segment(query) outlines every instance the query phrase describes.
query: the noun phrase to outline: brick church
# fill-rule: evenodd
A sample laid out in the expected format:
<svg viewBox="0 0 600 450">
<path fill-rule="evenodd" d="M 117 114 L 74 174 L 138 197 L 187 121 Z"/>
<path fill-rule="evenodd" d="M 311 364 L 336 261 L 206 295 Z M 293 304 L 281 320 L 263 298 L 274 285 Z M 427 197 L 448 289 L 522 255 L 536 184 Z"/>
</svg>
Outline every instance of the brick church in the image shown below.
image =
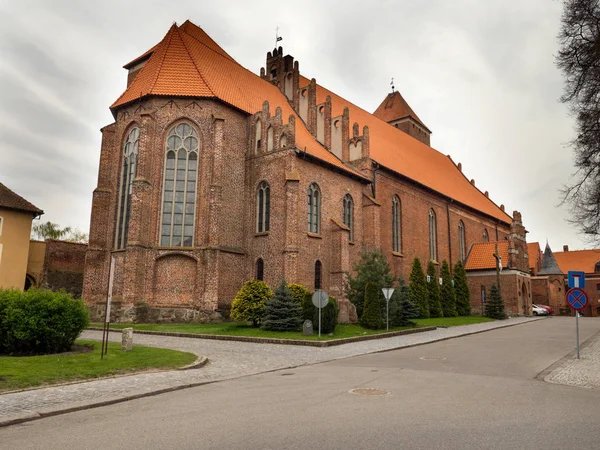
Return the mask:
<svg viewBox="0 0 600 450">
<path fill-rule="evenodd" d="M 397 277 L 407 280 L 414 257 L 437 263 L 464 261 L 473 244 L 507 240 L 514 264 L 528 273 L 526 235 L 518 212 L 511 217 L 462 173 L 460 164 L 430 146 L 431 131 L 397 91 L 387 95 L 374 113 L 369 113 L 302 74 L 298 62 L 279 47 L 268 54 L 259 76 L 241 66 L 200 28 L 187 20 L 183 25 L 173 25 L 159 43 L 127 65 L 127 89 L 110 107 L 115 121 L 103 128 L 98 185 L 94 191 L 89 245 L 86 256 L 83 295 L 97 319 L 104 311 L 111 263 L 114 259 L 112 320 L 218 320 L 246 279 L 259 278 L 274 288 L 283 278 L 289 283 L 300 283 L 310 289 L 323 288 L 340 301 L 340 320 L 352 318 L 352 309 L 343 293 L 345 271 L 351 271 L 364 249 L 381 248 Z"/>
</svg>

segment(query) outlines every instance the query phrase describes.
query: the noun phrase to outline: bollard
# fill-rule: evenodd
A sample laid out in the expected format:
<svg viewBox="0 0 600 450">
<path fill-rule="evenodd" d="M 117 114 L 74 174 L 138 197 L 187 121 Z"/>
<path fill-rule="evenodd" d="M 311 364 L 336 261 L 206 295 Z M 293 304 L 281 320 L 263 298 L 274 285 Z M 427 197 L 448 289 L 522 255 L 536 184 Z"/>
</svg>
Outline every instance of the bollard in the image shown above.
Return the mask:
<svg viewBox="0 0 600 450">
<path fill-rule="evenodd" d="M 132 350 L 133 342 L 133 328 L 126 328 L 122 330 L 122 341 L 121 350 L 124 351 L 130 351 Z"/>
</svg>

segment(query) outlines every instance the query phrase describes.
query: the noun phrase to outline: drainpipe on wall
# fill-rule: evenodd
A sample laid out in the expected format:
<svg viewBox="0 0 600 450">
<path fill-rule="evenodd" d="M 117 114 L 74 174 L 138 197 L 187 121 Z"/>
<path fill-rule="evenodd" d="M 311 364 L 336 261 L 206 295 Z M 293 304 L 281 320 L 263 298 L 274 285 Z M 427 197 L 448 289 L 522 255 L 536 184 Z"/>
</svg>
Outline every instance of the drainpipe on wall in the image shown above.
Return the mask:
<svg viewBox="0 0 600 450">
<path fill-rule="evenodd" d="M 446 206 L 447 213 L 448 235 L 449 257 L 449 261 L 451 276 L 453 273 L 452 254 L 451 233 L 451 226 L 449 212 L 449 204 L 453 202 L 453 199 L 450 199 L 450 201 Z"/>
<path fill-rule="evenodd" d="M 496 264 L 496 268 L 497 286 L 499 293 L 501 292 L 500 287 L 500 270 L 499 265 L 500 257 L 498 249 L 498 242 L 499 238 L 498 227 L 499 221 L 497 221 L 495 225 L 496 242 L 495 244 Z"/>
</svg>

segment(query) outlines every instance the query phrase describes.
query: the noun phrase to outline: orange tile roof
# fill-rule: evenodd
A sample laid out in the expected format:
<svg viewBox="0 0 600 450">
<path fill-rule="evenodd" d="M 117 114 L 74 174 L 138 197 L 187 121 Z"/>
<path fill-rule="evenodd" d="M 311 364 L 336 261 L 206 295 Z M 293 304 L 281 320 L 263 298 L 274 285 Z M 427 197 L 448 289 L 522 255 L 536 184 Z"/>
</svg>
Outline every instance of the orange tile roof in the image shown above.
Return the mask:
<svg viewBox="0 0 600 450">
<path fill-rule="evenodd" d="M 473 244 L 466 261 L 465 266 L 465 270 L 473 270 L 496 269 L 496 260 L 494 256 L 496 249 L 496 242 L 481 242 Z M 498 241 L 498 252 L 502 260 L 503 267 L 506 268 L 508 261 L 508 253 L 509 245 L 508 241 Z"/>
<path fill-rule="evenodd" d="M 428 131 L 430 131 L 427 126 L 423 123 L 410 106 L 398 91 L 395 91 L 387 96 L 373 114 L 374 115 L 385 122 L 389 122 L 395 120 L 407 117 L 411 117 Z"/>
<path fill-rule="evenodd" d="M 123 68 L 128 69 L 130 68 L 153 53 L 159 45 L 158 43 L 141 55 L 137 57 L 133 60 L 123 66 Z"/>
<path fill-rule="evenodd" d="M 327 163 L 363 179 L 368 180 L 364 175 L 342 161 L 320 144 L 310 133 L 278 88 L 241 66 L 223 50 L 201 29 L 187 20 L 182 26 L 173 25 L 163 39 L 155 48 L 148 61 L 125 91 L 111 106 L 112 110 L 145 96 L 173 96 L 217 98 L 251 115 L 262 110 L 263 101 L 269 101 L 271 114 L 280 106 L 285 124 L 290 115 L 296 116 L 296 146 L 307 153 Z"/>
<path fill-rule="evenodd" d="M 351 127 L 354 122 L 358 123 L 361 130 L 365 124 L 369 127 L 370 148 L 371 158 L 381 165 L 413 180 L 461 203 L 509 224 L 513 219 L 502 210 L 473 185 L 469 181 L 457 167 L 449 156 L 444 155 L 431 147 L 421 142 L 321 86 L 317 84 L 317 104 L 324 103 L 327 96 L 331 96 L 332 106 L 332 117 L 342 116 L 344 107 L 349 107 Z M 308 78 L 300 76 L 300 87 L 310 84 Z"/>
<path fill-rule="evenodd" d="M 533 269 L 537 267 L 537 262 L 541 260 L 541 256 L 542 254 L 540 246 L 538 242 L 531 243 L 527 243 L 528 252 L 529 268 Z"/>
<path fill-rule="evenodd" d="M 565 274 L 569 271 L 582 271 L 586 273 L 594 273 L 596 263 L 600 262 L 600 249 L 593 249 L 591 250 L 585 250 L 561 252 L 555 252 L 554 255 L 557 262 L 560 268 Z"/>
</svg>

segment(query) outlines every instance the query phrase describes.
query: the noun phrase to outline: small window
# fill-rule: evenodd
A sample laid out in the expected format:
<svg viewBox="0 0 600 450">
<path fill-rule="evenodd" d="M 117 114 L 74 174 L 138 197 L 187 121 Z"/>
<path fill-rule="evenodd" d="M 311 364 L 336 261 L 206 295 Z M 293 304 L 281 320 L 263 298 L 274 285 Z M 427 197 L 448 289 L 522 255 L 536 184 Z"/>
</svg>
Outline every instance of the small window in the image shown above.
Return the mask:
<svg viewBox="0 0 600 450">
<path fill-rule="evenodd" d="M 270 125 L 267 130 L 267 151 L 269 152 L 273 150 L 274 144 L 274 134 L 273 129 Z"/>
<path fill-rule="evenodd" d="M 466 255 L 465 229 L 463 221 L 459 221 L 458 227 L 459 239 L 459 245 L 460 259 L 464 262 Z"/>
<path fill-rule="evenodd" d="M 401 252 L 401 205 L 400 200 L 398 196 L 394 196 L 392 200 L 392 250 L 395 252 Z"/>
<path fill-rule="evenodd" d="M 258 258 L 257 262 L 256 263 L 256 280 L 263 281 L 264 279 L 264 262 L 262 258 Z"/>
<path fill-rule="evenodd" d="M 322 264 L 318 259 L 315 263 L 314 284 L 314 289 L 321 289 L 322 285 Z"/>
<path fill-rule="evenodd" d="M 3 218 L 4 217 L 0 217 L 0 237 L 2 234 Z"/>
<path fill-rule="evenodd" d="M 260 152 L 261 148 L 262 127 L 262 123 L 260 119 L 260 118 L 256 120 L 255 127 L 255 148 L 257 152 Z"/>
<path fill-rule="evenodd" d="M 353 224 L 354 226 L 353 217 L 353 200 L 350 194 L 345 194 L 343 201 L 343 222 L 350 230 L 349 234 L 349 238 L 350 242 L 354 242 L 354 232 L 353 234 L 354 229 Z"/>
<path fill-rule="evenodd" d="M 437 229 L 436 216 L 434 211 L 430 208 L 429 215 L 429 242 L 430 256 L 430 260 L 437 261 Z"/>
<path fill-rule="evenodd" d="M 486 229 L 484 229 L 483 234 L 483 242 L 489 242 L 489 238 L 488 233 Z"/>
<path fill-rule="evenodd" d="M 481 287 L 481 297 L 482 305 L 485 305 L 486 301 L 486 288 L 483 284 Z"/>
<path fill-rule="evenodd" d="M 273 66 L 271 69 L 270 74 L 271 80 L 274 80 L 277 76 L 277 70 L 276 66 Z"/>
<path fill-rule="evenodd" d="M 309 187 L 307 192 L 308 208 L 308 232 L 312 233 L 319 234 L 320 230 L 320 218 L 321 198 L 320 189 L 316 183 L 312 183 Z"/>
<path fill-rule="evenodd" d="M 287 137 L 285 133 L 281 135 L 280 142 L 280 147 L 282 148 L 286 148 L 287 144 Z"/>
<path fill-rule="evenodd" d="M 259 186 L 257 193 L 256 201 L 257 205 L 257 232 L 260 233 L 264 232 L 268 232 L 270 228 L 270 189 L 269 184 L 264 180 Z"/>
</svg>

